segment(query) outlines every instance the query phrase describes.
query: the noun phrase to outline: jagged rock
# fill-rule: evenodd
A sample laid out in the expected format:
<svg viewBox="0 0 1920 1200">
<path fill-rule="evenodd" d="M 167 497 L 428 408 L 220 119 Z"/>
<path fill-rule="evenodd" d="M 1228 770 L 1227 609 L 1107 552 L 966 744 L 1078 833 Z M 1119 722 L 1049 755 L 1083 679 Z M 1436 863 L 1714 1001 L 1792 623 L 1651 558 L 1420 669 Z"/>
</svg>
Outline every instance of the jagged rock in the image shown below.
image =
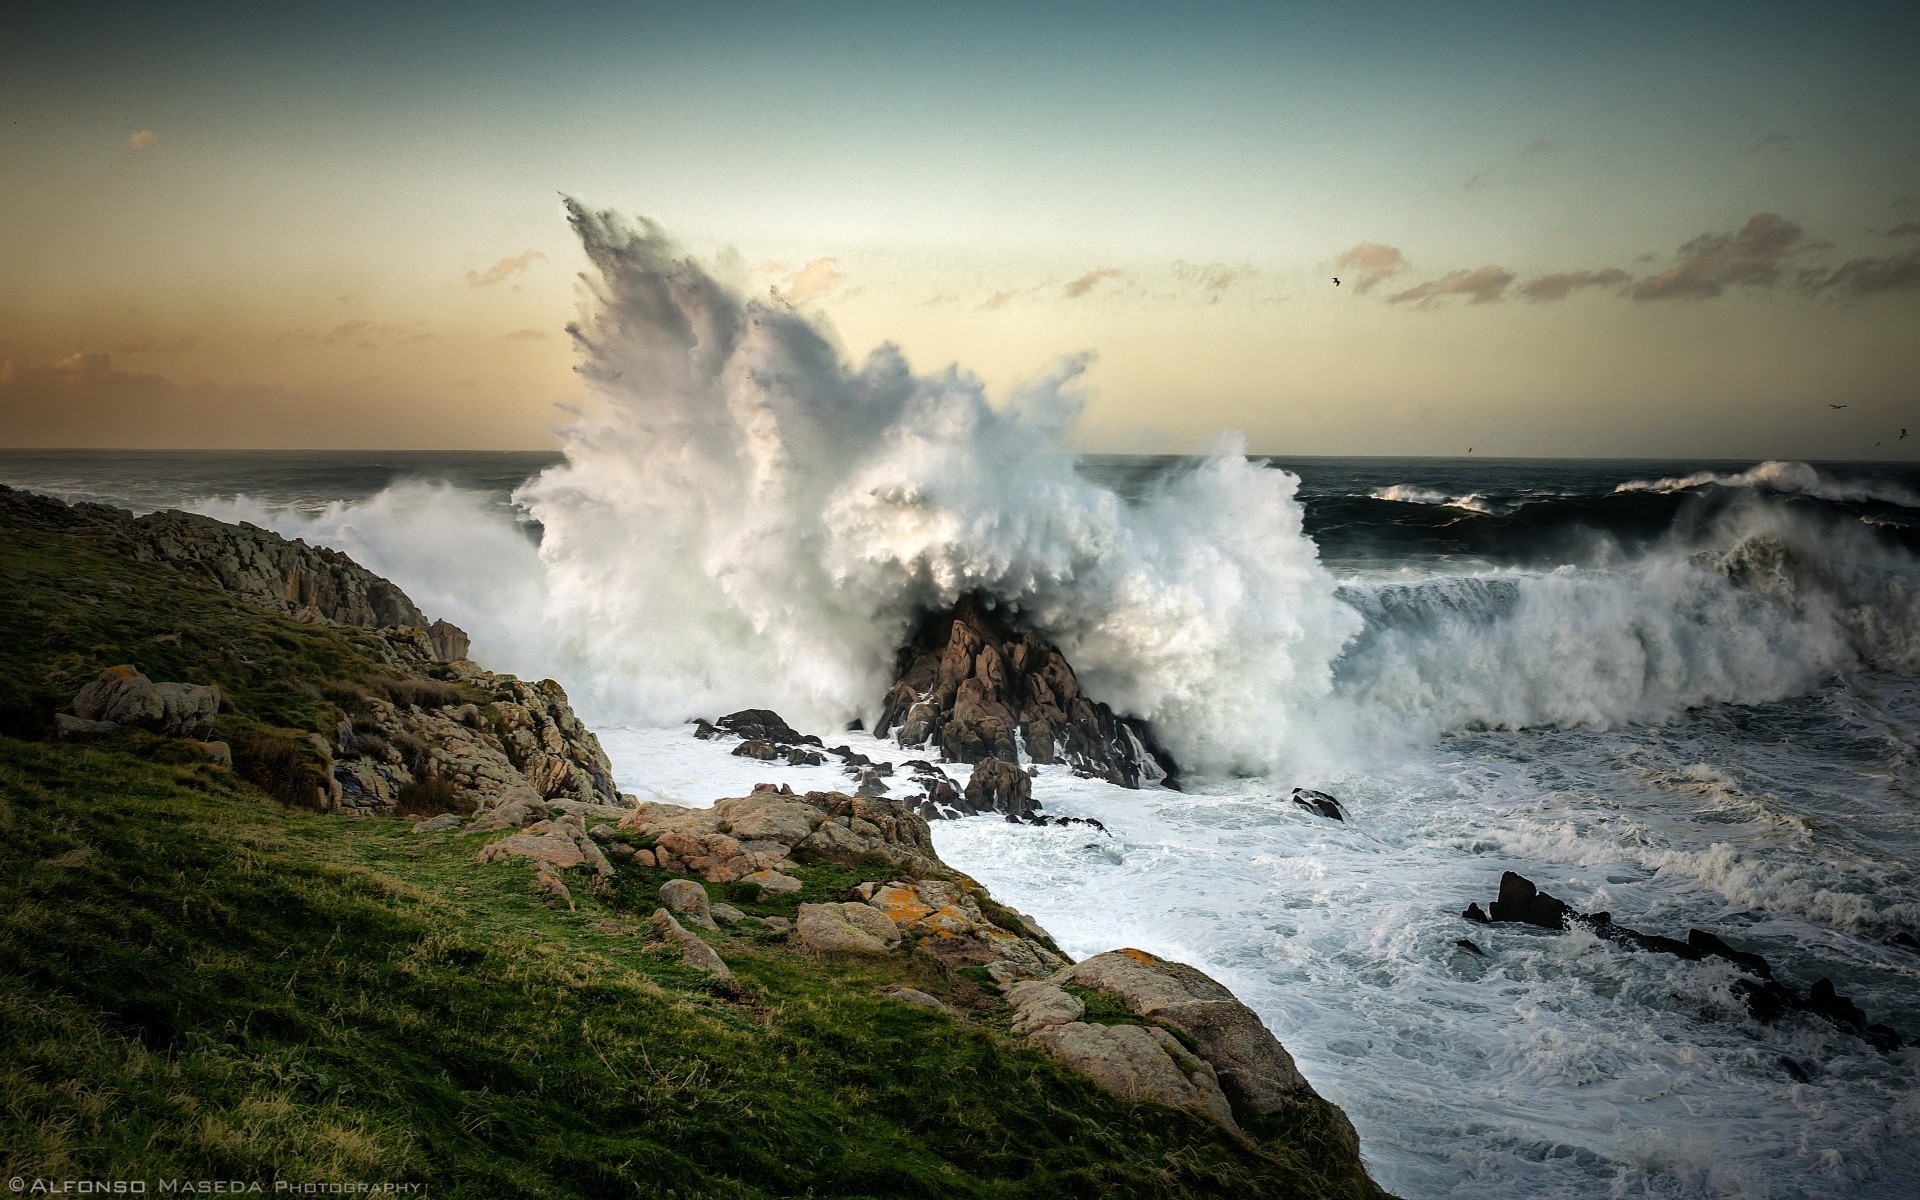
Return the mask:
<svg viewBox="0 0 1920 1200">
<path fill-rule="evenodd" d="M 170 737 L 204 741 L 211 734 L 222 700 L 218 687 L 178 683 L 154 683 L 128 663 L 108 668 L 75 695 L 72 702 L 75 715 L 84 720 L 137 727 Z"/>
<path fill-rule="evenodd" d="M 1539 892 L 1531 881 L 1513 872 L 1506 872 L 1502 875 L 1498 898 L 1492 902 L 1489 911 L 1492 921 L 1516 921 L 1551 929 L 1565 929 L 1569 908 L 1565 903 L 1552 896 Z"/>
<path fill-rule="evenodd" d="M 1134 1014 L 1181 1031 L 1218 1074 L 1221 1085 L 1233 1101 L 1253 1113 L 1267 1117 L 1316 1096 L 1281 1043 L 1268 1031 L 1254 1012 L 1238 1001 L 1227 988 L 1194 967 L 1165 960 L 1136 949 L 1123 949 L 1099 954 L 1054 975 L 1055 985 L 1073 984 L 1109 994 Z"/>
<path fill-rule="evenodd" d="M 816 766 L 824 764 L 825 758 L 821 752 L 794 747 L 786 752 L 785 757 L 790 766 Z"/>
<path fill-rule="evenodd" d="M 436 657 L 443 661 L 455 661 L 467 659 L 470 648 L 470 639 L 466 632 L 442 619 L 437 619 L 424 631 Z"/>
<path fill-rule="evenodd" d="M 1029 817 L 1039 808 L 1032 799 L 1032 781 L 1028 773 L 1009 762 L 998 759 L 988 759 L 978 763 L 973 770 L 964 795 L 968 806 L 972 812 L 997 812 L 1016 817 Z"/>
<path fill-rule="evenodd" d="M 678 917 L 705 928 L 717 928 L 705 888 L 699 883 L 684 879 L 676 879 L 663 884 L 659 891 L 659 897 L 663 905 Z"/>
<path fill-rule="evenodd" d="M 1029 1040 L 1111 1093 L 1125 1099 L 1198 1109 L 1223 1125 L 1237 1129 L 1233 1113 L 1212 1066 L 1185 1049 L 1175 1037 L 1162 1028 L 1130 1024 L 1098 1025 L 1073 1022 L 1042 1027 Z"/>
<path fill-rule="evenodd" d="M 830 954 L 879 955 L 887 953 L 900 943 L 901 937 L 893 922 L 882 913 L 861 903 L 800 904 L 794 930 L 802 944 L 817 953 Z"/>
<path fill-rule="evenodd" d="M 452 831 L 460 827 L 460 816 L 452 813 L 445 813 L 414 823 L 412 830 L 416 834 Z"/>
<path fill-rule="evenodd" d="M 496 796 L 493 803 L 479 811 L 467 827 L 468 832 L 486 832 L 521 828 L 530 822 L 546 819 L 547 807 L 545 801 L 530 789 L 523 786 L 509 789 Z"/>
<path fill-rule="evenodd" d="M 1294 803 L 1321 816 L 1344 822 L 1344 812 L 1337 799 L 1327 793 L 1315 790 L 1295 787 L 1290 797 Z"/>
<path fill-rule="evenodd" d="M 662 908 L 654 912 L 651 919 L 655 936 L 678 948 L 685 965 L 723 979 L 732 978 L 732 972 L 716 952 L 696 934 L 680 925 L 668 909 Z"/>
<path fill-rule="evenodd" d="M 759 739 L 750 739 L 739 744 L 731 753 L 735 756 L 746 757 L 764 761 L 770 761 L 783 756 L 772 742 Z"/>
<path fill-rule="evenodd" d="M 969 594 L 944 613 L 929 618 L 896 658 L 896 683 L 888 693 L 875 734 L 883 739 L 893 732 L 902 746 L 934 746 L 946 761 L 977 763 L 990 757 L 1018 765 L 1021 746 L 1036 764 L 1064 763 L 1083 773 L 1130 787 L 1174 780 L 1171 758 L 1158 751 L 1145 724 L 1120 717 L 1082 693 L 1076 676 L 1060 652 L 1032 631 L 1018 631 L 979 596 Z"/>
<path fill-rule="evenodd" d="M 721 925 L 733 925 L 747 919 L 747 914 L 732 906 L 724 903 L 716 903 L 711 906 L 711 915 L 716 922 Z"/>
</svg>

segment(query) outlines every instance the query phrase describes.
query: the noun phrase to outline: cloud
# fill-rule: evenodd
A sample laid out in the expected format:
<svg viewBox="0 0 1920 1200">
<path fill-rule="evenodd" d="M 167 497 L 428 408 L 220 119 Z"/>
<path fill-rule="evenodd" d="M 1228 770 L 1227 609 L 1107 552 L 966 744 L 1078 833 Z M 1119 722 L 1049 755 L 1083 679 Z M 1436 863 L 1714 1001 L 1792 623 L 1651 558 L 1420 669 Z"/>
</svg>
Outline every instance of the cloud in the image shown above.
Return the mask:
<svg viewBox="0 0 1920 1200">
<path fill-rule="evenodd" d="M 794 304 L 801 304 L 825 296 L 846 278 L 845 273 L 840 270 L 836 258 L 822 257 L 806 263 L 791 276 L 782 294 L 787 301 Z"/>
<path fill-rule="evenodd" d="M 1676 265 L 1659 274 L 1643 279 L 1629 293 L 1637 301 L 1677 299 L 1703 299 L 1717 297 L 1729 286 L 1769 287 L 1780 281 L 1784 260 L 1794 252 L 1803 230 L 1796 224 L 1774 213 L 1757 213 L 1734 234 L 1704 233 L 1679 247 Z"/>
<path fill-rule="evenodd" d="M 549 334 L 542 330 L 527 328 L 504 334 L 504 340 L 515 341 L 540 341 L 549 339 Z"/>
<path fill-rule="evenodd" d="M 468 286 L 476 288 L 491 286 L 528 269 L 536 262 L 544 260 L 545 254 L 530 248 L 518 255 L 502 259 L 483 272 L 469 269 L 464 277 Z"/>
<path fill-rule="evenodd" d="M 1748 153 L 1778 153 L 1791 149 L 1796 140 L 1794 136 L 1775 132 L 1767 134 L 1748 147 Z"/>
<path fill-rule="evenodd" d="M 1064 285 L 1064 295 L 1069 298 L 1081 298 L 1091 293 L 1098 284 L 1107 279 L 1126 279 L 1126 272 L 1118 268 L 1109 267 L 1091 270 Z"/>
<path fill-rule="evenodd" d="M 1837 268 L 1803 272 L 1799 281 L 1803 290 L 1816 295 L 1831 291 L 1850 296 L 1862 296 L 1892 291 L 1920 288 L 1920 247 L 1900 255 L 1876 258 L 1855 258 Z"/>
<path fill-rule="evenodd" d="M 1495 265 L 1488 265 L 1471 271 L 1461 270 L 1415 286 L 1388 298 L 1390 304 L 1413 302 L 1421 309 L 1436 307 L 1446 295 L 1468 295 L 1472 304 L 1490 303 L 1501 299 L 1506 289 L 1515 279 L 1514 273 Z"/>
<path fill-rule="evenodd" d="M 337 326 L 320 336 L 319 340 L 324 344 L 349 344 L 360 349 L 372 349 L 418 343 L 432 338 L 432 334 L 415 328 L 394 324 L 378 324 L 359 319 L 351 319 Z"/>
<path fill-rule="evenodd" d="M 1223 294 L 1236 285 L 1254 277 L 1258 273 L 1250 265 L 1233 268 L 1217 262 L 1199 265 L 1177 260 L 1173 265 L 1173 272 L 1177 280 L 1197 287 L 1210 304 L 1219 303 Z"/>
<path fill-rule="evenodd" d="M 988 312 L 996 312 L 1024 293 L 1016 288 L 997 292 L 977 306 L 979 311 Z"/>
<path fill-rule="evenodd" d="M 120 371 L 114 367 L 109 354 L 81 352 L 39 366 L 0 362 L 0 444 L 37 447 L 107 445 L 232 445 L 263 444 L 262 416 L 278 393 L 264 388 L 230 389 L 208 385 L 186 388 L 160 375 Z"/>
<path fill-rule="evenodd" d="M 126 143 L 128 149 L 135 152 L 141 152 L 157 146 L 161 139 L 159 134 L 155 130 L 149 129 L 144 129 L 130 135 Z"/>
<path fill-rule="evenodd" d="M 194 336 L 182 336 L 164 341 L 152 335 L 143 335 L 132 339 L 113 348 L 114 352 L 125 354 L 156 353 L 173 353 L 192 349 L 200 340 Z"/>
<path fill-rule="evenodd" d="M 1531 300 L 1544 302 L 1562 300 L 1573 291 L 1589 287 L 1609 288 L 1628 282 L 1632 278 L 1626 272 L 1617 268 L 1606 268 L 1598 271 L 1578 270 L 1537 277 L 1522 285 L 1519 290 Z"/>
<path fill-rule="evenodd" d="M 1334 258 L 1334 266 L 1358 292 L 1366 293 L 1404 268 L 1405 260 L 1400 250 L 1390 245 L 1364 241 Z"/>
<path fill-rule="evenodd" d="M 1886 231 L 1886 235 L 1890 237 L 1899 237 L 1920 235 L 1920 222 L 1908 221 L 1897 224 Z"/>
</svg>

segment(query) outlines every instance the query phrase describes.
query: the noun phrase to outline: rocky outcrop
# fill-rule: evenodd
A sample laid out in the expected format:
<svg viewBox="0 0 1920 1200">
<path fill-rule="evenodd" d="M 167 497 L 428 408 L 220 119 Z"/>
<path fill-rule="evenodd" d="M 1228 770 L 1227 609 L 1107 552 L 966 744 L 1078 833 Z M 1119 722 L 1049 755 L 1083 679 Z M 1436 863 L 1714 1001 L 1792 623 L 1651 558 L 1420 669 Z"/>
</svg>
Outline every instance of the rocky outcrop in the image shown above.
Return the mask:
<svg viewBox="0 0 1920 1200">
<path fill-rule="evenodd" d="M 652 914 L 651 923 L 655 937 L 678 950 L 683 964 L 698 971 L 723 979 L 732 978 L 732 972 L 714 949 L 695 933 L 683 927 L 667 909 L 661 907 Z"/>
<path fill-rule="evenodd" d="M 642 803 L 622 818 L 621 827 L 651 841 L 650 850 L 660 868 L 698 876 L 710 882 L 727 883 L 768 872 L 782 876 L 797 862 L 824 861 L 850 866 L 878 866 L 915 875 L 943 876 L 953 874 L 937 860 L 926 821 L 903 801 L 877 796 L 850 796 L 835 792 L 813 792 L 797 797 L 791 790 L 763 784 L 747 797 L 724 799 L 705 810 L 658 803 Z"/>
<path fill-rule="evenodd" d="M 1632 929 L 1612 922 L 1611 912 L 1581 913 L 1513 871 L 1502 874 L 1498 896 L 1484 912 L 1476 901 L 1461 916 L 1481 924 L 1521 923 L 1558 931 L 1577 925 L 1589 930 L 1596 936 L 1634 951 L 1667 953 L 1695 962 L 1711 957 L 1727 962 L 1749 977 L 1735 982 L 1731 990 L 1755 1019 L 1768 1023 L 1796 1010 L 1817 1016 L 1888 1054 L 1906 1044 L 1896 1030 L 1884 1024 L 1870 1023 L 1865 1012 L 1847 997 L 1839 995 L 1829 979 L 1821 977 L 1804 993 L 1776 979 L 1769 963 L 1762 955 L 1739 951 L 1714 934 L 1690 928 L 1685 941 Z"/>
<path fill-rule="evenodd" d="M 421 629 L 434 653 L 442 659 L 464 658 L 469 645 L 465 633 L 442 620 L 431 624 L 400 588 L 335 550 L 287 539 L 247 523 L 232 524 L 193 514 L 169 510 L 138 516 L 111 506 L 87 503 L 68 505 L 57 500 L 0 486 L 0 515 L 28 527 L 99 537 L 136 562 L 163 564 L 203 576 L 229 593 L 304 622 L 374 629 Z"/>
<path fill-rule="evenodd" d="M 1046 1026 L 1030 1036 L 1031 1042 L 1106 1090 L 1125 1099 L 1194 1108 L 1229 1128 L 1238 1128 L 1231 1107 L 1209 1062 L 1187 1050 L 1166 1028 L 1133 1024 L 1105 1025 L 1075 1022 Z"/>
<path fill-rule="evenodd" d="M 1077 773 L 1129 787 L 1160 783 L 1177 786 L 1172 759 L 1158 749 L 1145 723 L 1116 715 L 1109 707 L 1086 696 L 1065 657 L 1036 633 L 1019 629 L 978 595 L 969 595 L 945 612 L 929 619 L 897 657 L 896 682 L 887 695 L 875 736 L 894 736 L 903 747 L 934 747 L 945 761 L 975 763 L 994 758 L 1019 766 L 1023 757 L 1039 764 L 1067 764 Z"/>
<path fill-rule="evenodd" d="M 990 758 L 979 763 L 974 767 L 965 791 L 965 799 L 972 812 L 996 811 L 1015 818 L 1029 817 L 1039 810 L 1033 799 L 1031 777 L 1024 770 L 1005 760 Z"/>
<path fill-rule="evenodd" d="M 219 687 L 179 683 L 153 683 L 134 666 L 123 664 L 109 668 L 75 694 L 72 704 L 75 716 L 85 721 L 140 728 L 169 737 L 205 741 L 211 734 L 222 703 Z"/>
<path fill-rule="evenodd" d="M 1236 1106 L 1259 1116 L 1270 1116 L 1306 1102 L 1319 1100 L 1286 1050 L 1251 1009 L 1238 1001 L 1227 988 L 1192 966 L 1166 960 L 1137 949 L 1123 949 L 1096 955 L 1057 974 L 1052 981 L 1058 985 L 1074 985 L 1110 996 L 1135 1015 L 1179 1032 L 1216 1071 L 1222 1088 Z"/>
</svg>

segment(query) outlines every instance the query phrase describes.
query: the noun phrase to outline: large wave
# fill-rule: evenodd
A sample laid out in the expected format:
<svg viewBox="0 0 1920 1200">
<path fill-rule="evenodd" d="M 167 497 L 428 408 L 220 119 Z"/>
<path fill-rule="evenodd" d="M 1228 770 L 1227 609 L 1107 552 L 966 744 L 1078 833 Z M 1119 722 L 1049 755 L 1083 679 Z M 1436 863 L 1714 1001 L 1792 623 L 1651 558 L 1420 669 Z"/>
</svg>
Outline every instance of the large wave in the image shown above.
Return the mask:
<svg viewBox="0 0 1920 1200">
<path fill-rule="evenodd" d="M 1093 695 L 1149 721 L 1187 769 L 1204 774 L 1295 769 L 1468 727 L 1598 727 L 1667 720 L 1700 704 L 1780 700 L 1856 663 L 1920 671 L 1920 592 L 1910 557 L 1881 545 L 1851 516 L 1828 522 L 1768 498 L 1767 491 L 1853 491 L 1793 463 L 1698 482 L 1764 484 L 1692 522 L 1668 513 L 1669 531 L 1649 545 L 1595 534 L 1570 565 L 1335 581 L 1305 533 L 1293 474 L 1250 461 L 1231 439 L 1126 500 L 1082 475 L 1059 439 L 1082 407 L 1087 356 L 1070 357 L 995 405 L 978 379 L 956 367 L 918 375 L 891 344 L 851 365 L 819 316 L 731 287 L 678 250 L 657 226 L 568 205 L 592 268 L 574 336 L 593 406 L 560 432 L 566 458 L 517 490 L 518 514 L 447 485 L 400 484 L 365 502 L 272 513 L 241 498 L 198 507 L 339 547 L 402 585 L 428 610 L 469 628 L 478 657 L 521 674 L 558 676 L 594 720 L 668 725 L 695 715 L 763 704 L 822 731 L 875 713 L 898 648 L 922 613 L 976 590 L 995 598 L 1061 645 Z M 1393 498 L 1466 507 L 1466 500 L 1397 488 Z M 1685 490 L 1696 480 L 1625 484 L 1622 490 Z"/>
<path fill-rule="evenodd" d="M 1837 502 L 1875 502 L 1920 509 L 1920 497 L 1909 489 L 1879 481 L 1849 481 L 1829 478 L 1805 462 L 1770 460 L 1740 472 L 1702 471 L 1683 476 L 1623 482 L 1616 487 L 1616 492 L 1640 491 L 1666 493 L 1709 487 L 1764 489 L 1789 494 L 1800 494 Z"/>
</svg>

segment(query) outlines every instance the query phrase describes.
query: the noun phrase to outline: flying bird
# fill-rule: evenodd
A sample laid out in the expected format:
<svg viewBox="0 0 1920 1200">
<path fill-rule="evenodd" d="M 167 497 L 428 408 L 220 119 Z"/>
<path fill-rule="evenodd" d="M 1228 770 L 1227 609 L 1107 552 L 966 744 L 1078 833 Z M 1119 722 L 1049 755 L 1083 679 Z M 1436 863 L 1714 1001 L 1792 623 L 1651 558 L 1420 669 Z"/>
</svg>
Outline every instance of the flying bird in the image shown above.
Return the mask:
<svg viewBox="0 0 1920 1200">
<path fill-rule="evenodd" d="M 1335 286 L 1340 286 L 1340 279 L 1337 277 L 1333 277 L 1332 281 Z"/>
<path fill-rule="evenodd" d="M 1904 440 L 1908 435 L 1908 430 L 1904 427 L 1899 430 L 1899 438 L 1896 440 Z"/>
<path fill-rule="evenodd" d="M 1849 405 L 1843 404 L 1829 404 L 1829 408 L 1837 410 L 1846 408 Z"/>
</svg>

